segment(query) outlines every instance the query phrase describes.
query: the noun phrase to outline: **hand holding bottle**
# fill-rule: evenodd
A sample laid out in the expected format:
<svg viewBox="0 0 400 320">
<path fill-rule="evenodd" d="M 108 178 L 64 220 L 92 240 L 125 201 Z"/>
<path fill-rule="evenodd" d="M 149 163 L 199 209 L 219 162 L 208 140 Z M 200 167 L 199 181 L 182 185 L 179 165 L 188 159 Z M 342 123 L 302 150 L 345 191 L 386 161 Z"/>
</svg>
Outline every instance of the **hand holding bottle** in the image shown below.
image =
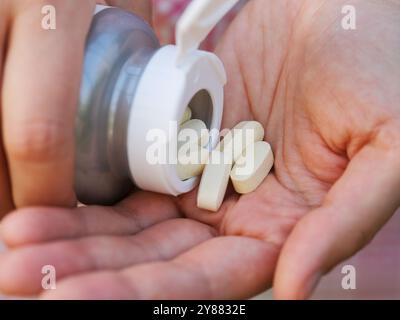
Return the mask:
<svg viewBox="0 0 400 320">
<path fill-rule="evenodd" d="M 138 192 L 114 207 L 88 207 L 70 210 L 46 208 L 25 209 L 7 218 L 2 225 L 2 234 L 8 244 L 17 248 L 0 258 L 0 288 L 12 294 L 35 294 L 41 291 L 39 270 L 44 264 L 53 263 L 58 271 L 57 290 L 43 293 L 43 298 L 108 298 L 119 299 L 151 298 L 200 299 L 249 298 L 274 284 L 274 292 L 278 298 L 304 298 L 309 296 L 323 273 L 367 244 L 399 206 L 400 172 L 399 89 L 400 61 L 398 53 L 400 1 L 351 1 L 360 13 L 356 31 L 342 30 L 340 23 L 343 1 L 288 0 L 284 1 L 253 0 L 243 10 L 231 26 L 217 51 L 228 71 L 224 127 L 231 127 L 240 121 L 253 118 L 263 123 L 275 154 L 275 170 L 255 193 L 243 196 L 229 195 L 219 213 L 213 214 L 195 208 L 195 192 L 177 199 L 149 193 Z"/>
<path fill-rule="evenodd" d="M 76 203 L 73 185 L 75 152 L 75 119 L 85 42 L 96 4 L 95 0 L 75 1 L 50 1 L 47 5 L 52 4 L 56 11 L 56 30 L 44 30 L 41 23 L 44 17 L 42 10 L 45 3 L 38 1 L 6 1 L 0 4 L 0 91 L 1 95 L 0 112 L 1 116 L 0 161 L 0 217 L 14 208 L 36 205 L 63 206 L 72 206 Z M 131 9 L 145 17 L 150 18 L 150 3 L 146 1 L 127 2 L 123 1 L 102 1 L 98 3 L 113 5 L 122 5 L 127 9 Z"/>
</svg>

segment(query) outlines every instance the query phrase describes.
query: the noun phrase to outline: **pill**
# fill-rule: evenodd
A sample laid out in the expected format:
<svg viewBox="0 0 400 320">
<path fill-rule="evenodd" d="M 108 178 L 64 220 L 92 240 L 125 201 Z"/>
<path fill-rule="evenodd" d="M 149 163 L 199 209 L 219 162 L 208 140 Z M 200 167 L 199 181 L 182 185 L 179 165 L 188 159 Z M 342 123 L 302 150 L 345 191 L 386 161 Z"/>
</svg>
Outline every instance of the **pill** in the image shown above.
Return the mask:
<svg viewBox="0 0 400 320">
<path fill-rule="evenodd" d="M 267 142 L 259 141 L 247 147 L 243 154 L 239 157 L 232 170 L 230 175 L 235 191 L 241 194 L 246 194 L 252 192 L 258 188 L 273 167 L 274 159 L 273 153 L 271 147 Z"/>
<path fill-rule="evenodd" d="M 207 162 L 209 156 L 209 152 L 204 148 L 197 146 L 189 145 L 188 148 L 183 147 L 179 150 L 178 155 L 177 173 L 179 177 L 182 181 L 198 176 L 202 173 Z"/>
<path fill-rule="evenodd" d="M 197 197 L 197 205 L 199 208 L 215 212 L 218 211 L 222 204 L 226 191 L 229 182 L 229 178 L 232 167 L 231 161 L 224 161 L 224 154 L 217 150 L 215 150 L 210 153 L 209 160 L 205 167 L 202 175 Z"/>
<path fill-rule="evenodd" d="M 192 118 L 192 112 L 190 108 L 188 106 L 185 111 L 183 116 L 182 117 L 180 124 L 182 125 L 184 123 L 188 121 Z"/>
<path fill-rule="evenodd" d="M 194 119 L 186 122 L 180 126 L 180 130 L 178 134 L 178 150 L 186 143 L 194 144 L 198 144 L 198 145 L 203 147 L 207 145 L 209 141 L 209 132 L 205 123 L 198 119 Z"/>
<path fill-rule="evenodd" d="M 243 121 L 237 125 L 224 136 L 222 141 L 217 145 L 216 149 L 227 154 L 231 153 L 233 161 L 234 162 L 241 156 L 247 145 L 264 139 L 264 128 L 259 122 L 255 121 Z"/>
</svg>

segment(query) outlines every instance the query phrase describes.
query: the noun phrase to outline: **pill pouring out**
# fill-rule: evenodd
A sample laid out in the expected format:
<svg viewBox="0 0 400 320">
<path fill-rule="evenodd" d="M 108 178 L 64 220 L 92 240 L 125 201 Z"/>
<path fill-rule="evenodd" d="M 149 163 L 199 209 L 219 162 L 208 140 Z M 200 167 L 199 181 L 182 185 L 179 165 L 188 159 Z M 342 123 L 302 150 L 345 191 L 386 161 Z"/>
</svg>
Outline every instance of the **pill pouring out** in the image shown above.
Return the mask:
<svg viewBox="0 0 400 320">
<path fill-rule="evenodd" d="M 274 161 L 273 153 L 270 145 L 264 141 L 264 127 L 256 121 L 245 121 L 241 122 L 228 132 L 213 150 L 209 151 L 205 148 L 208 137 L 205 123 L 197 119 L 191 119 L 192 112 L 190 108 L 187 108 L 182 119 L 178 139 L 178 160 L 177 169 L 179 177 L 183 180 L 189 179 L 201 175 L 201 180 L 197 196 L 197 206 L 202 209 L 216 212 L 221 207 L 230 179 L 236 192 L 240 194 L 246 194 L 255 191 L 264 180 L 272 169 Z M 181 144 L 183 133 L 191 129 L 197 138 Z"/>
</svg>

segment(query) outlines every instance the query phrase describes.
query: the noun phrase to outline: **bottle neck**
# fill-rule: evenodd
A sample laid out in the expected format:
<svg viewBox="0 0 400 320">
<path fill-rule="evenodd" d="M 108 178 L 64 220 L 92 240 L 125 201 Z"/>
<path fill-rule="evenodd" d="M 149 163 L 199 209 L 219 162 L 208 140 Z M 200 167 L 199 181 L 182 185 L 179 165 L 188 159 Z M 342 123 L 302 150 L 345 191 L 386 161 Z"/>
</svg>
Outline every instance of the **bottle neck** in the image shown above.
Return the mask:
<svg viewBox="0 0 400 320">
<path fill-rule="evenodd" d="M 110 157 L 110 164 L 113 171 L 118 172 L 121 176 L 128 177 L 133 181 L 128 162 L 127 149 L 128 123 L 129 116 L 132 110 L 134 100 L 138 84 L 146 66 L 156 50 L 148 48 L 143 48 L 140 53 L 138 52 L 127 59 L 115 80 L 111 82 L 114 86 L 111 92 L 109 113 L 108 118 L 107 143 L 109 147 Z"/>
<path fill-rule="evenodd" d="M 87 38 L 76 127 L 76 180 L 75 187 L 79 200 L 85 203 L 108 204 L 114 203 L 122 198 L 132 187 L 130 171 L 127 164 L 127 124 L 136 92 L 136 88 L 144 70 L 153 54 L 159 47 L 158 41 L 150 27 L 141 19 L 131 14 L 115 8 L 108 8 L 96 14 L 93 19 L 90 31 Z"/>
</svg>

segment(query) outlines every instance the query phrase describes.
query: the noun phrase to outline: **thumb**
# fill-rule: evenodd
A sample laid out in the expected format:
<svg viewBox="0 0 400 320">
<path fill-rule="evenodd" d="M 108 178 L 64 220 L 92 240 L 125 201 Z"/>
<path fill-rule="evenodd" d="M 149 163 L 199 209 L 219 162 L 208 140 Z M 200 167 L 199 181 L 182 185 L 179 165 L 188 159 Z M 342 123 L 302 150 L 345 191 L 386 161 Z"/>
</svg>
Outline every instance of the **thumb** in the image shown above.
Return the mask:
<svg viewBox="0 0 400 320">
<path fill-rule="evenodd" d="M 322 206 L 310 212 L 296 225 L 284 246 L 278 262 L 274 284 L 274 292 L 277 299 L 303 299 L 309 297 L 319 280 L 321 276 L 343 260 L 349 257 L 366 245 L 393 214 L 400 205 L 400 150 L 398 129 L 386 128 L 378 134 L 374 140 L 359 151 L 350 162 L 344 174 L 335 184 L 329 192 Z"/>
</svg>

